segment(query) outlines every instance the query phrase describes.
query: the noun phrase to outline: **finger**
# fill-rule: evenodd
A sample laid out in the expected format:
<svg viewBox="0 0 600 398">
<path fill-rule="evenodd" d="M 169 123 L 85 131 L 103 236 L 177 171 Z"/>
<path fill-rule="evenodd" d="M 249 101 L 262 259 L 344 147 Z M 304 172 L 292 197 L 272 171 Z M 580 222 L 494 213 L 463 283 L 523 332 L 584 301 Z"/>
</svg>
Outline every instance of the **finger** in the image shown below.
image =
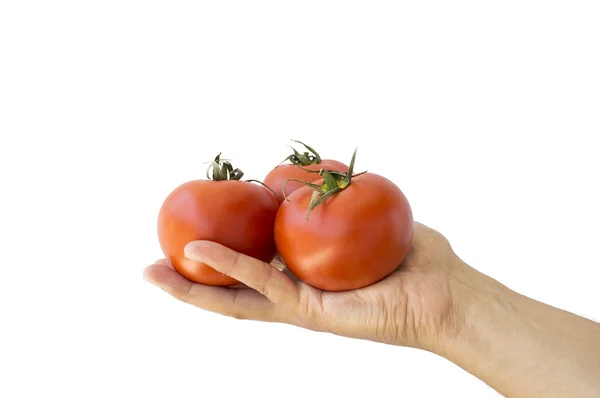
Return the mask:
<svg viewBox="0 0 600 398">
<path fill-rule="evenodd" d="M 276 255 L 276 256 L 271 263 L 272 266 L 276 267 L 279 271 L 282 271 L 287 268 L 285 264 L 279 255 Z"/>
<path fill-rule="evenodd" d="M 241 283 L 238 283 L 236 284 L 228 287 L 231 288 L 246 288 L 246 289 L 248 288 L 245 284 Z"/>
<path fill-rule="evenodd" d="M 164 258 L 160 259 L 159 259 L 153 264 L 161 265 L 165 265 L 171 267 L 172 267 L 171 263 L 168 259 Z"/>
<path fill-rule="evenodd" d="M 298 307 L 299 299 L 299 288 L 290 278 L 273 266 L 259 260 L 237 252 L 217 243 L 208 241 L 194 241 L 186 245 L 185 251 L 186 257 L 206 264 L 218 271 L 243 283 L 267 297 L 271 302 L 294 310 Z"/>
<path fill-rule="evenodd" d="M 153 264 L 145 269 L 144 278 L 179 300 L 208 311 L 239 319 L 245 319 L 270 322 L 285 322 L 286 316 L 281 307 L 277 307 L 264 296 L 254 290 L 203 285 L 194 283 L 185 278 L 167 264 Z"/>
</svg>

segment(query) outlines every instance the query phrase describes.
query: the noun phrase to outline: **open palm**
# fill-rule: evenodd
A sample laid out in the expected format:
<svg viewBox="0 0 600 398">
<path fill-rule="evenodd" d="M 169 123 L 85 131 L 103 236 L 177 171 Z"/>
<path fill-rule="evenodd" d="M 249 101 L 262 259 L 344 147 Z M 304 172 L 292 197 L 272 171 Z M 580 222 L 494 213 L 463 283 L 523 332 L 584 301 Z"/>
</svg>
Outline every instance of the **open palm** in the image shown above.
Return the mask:
<svg viewBox="0 0 600 398">
<path fill-rule="evenodd" d="M 209 286 L 193 283 L 178 274 L 166 260 L 161 260 L 145 269 L 145 278 L 178 299 L 206 310 L 241 319 L 249 319 L 270 322 L 282 322 L 313 330 L 392 344 L 426 348 L 426 342 L 452 322 L 453 310 L 448 269 L 459 264 L 446 239 L 439 233 L 419 223 L 415 223 L 415 232 L 411 249 L 407 257 L 394 273 L 376 284 L 360 289 L 342 292 L 324 292 L 300 281 L 285 269 L 283 273 L 278 267 L 236 252 L 214 242 L 197 241 L 189 244 L 186 251 L 187 256 L 196 261 L 201 261 L 241 282 L 236 288 Z"/>
</svg>

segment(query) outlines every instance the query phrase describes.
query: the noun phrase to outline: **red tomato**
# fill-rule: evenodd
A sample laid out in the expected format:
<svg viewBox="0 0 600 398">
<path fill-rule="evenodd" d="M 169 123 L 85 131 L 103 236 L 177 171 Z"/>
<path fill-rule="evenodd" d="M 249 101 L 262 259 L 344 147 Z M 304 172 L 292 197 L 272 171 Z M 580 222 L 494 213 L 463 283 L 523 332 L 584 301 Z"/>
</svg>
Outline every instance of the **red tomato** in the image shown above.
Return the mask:
<svg viewBox="0 0 600 398">
<path fill-rule="evenodd" d="M 197 283 L 220 286 L 230 286 L 239 282 L 216 271 L 205 264 L 187 259 L 183 251 L 187 243 L 194 240 L 209 240 L 217 242 L 237 251 L 269 263 L 276 255 L 273 230 L 276 214 L 279 206 L 274 194 L 261 186 L 245 181 L 225 179 L 233 176 L 225 169 L 215 169 L 213 176 L 217 176 L 216 180 L 195 180 L 184 183 L 168 195 L 161 207 L 158 218 L 158 238 L 165 257 L 171 262 L 175 270 L 188 279 Z"/>
<path fill-rule="evenodd" d="M 347 172 L 349 167 L 345 164 L 335 160 L 321 159 L 317 152 L 313 149 L 301 143 L 312 153 L 305 152 L 301 154 L 294 150 L 294 154 L 285 159 L 290 160 L 293 164 L 283 164 L 276 167 L 267 174 L 263 181 L 267 186 L 277 193 L 280 204 L 284 199 L 282 192 L 282 187 L 285 182 L 285 196 L 289 196 L 294 191 L 304 186 L 302 183 L 295 181 L 285 181 L 290 179 L 295 179 L 307 182 L 312 182 L 321 178 L 318 171 L 322 169 L 326 169 L 341 172 Z M 313 173 L 309 173 L 305 170 L 309 170 L 316 171 Z M 302 170 L 300 167 L 307 169 Z"/>
<path fill-rule="evenodd" d="M 314 188 L 306 186 L 295 191 L 280 207 L 275 224 L 275 239 L 278 252 L 289 269 L 301 280 L 317 288 L 328 291 L 342 291 L 365 287 L 381 280 L 390 274 L 402 263 L 410 248 L 413 234 L 413 215 L 408 201 L 399 188 L 389 180 L 379 175 L 367 173 L 352 178 L 349 185 L 326 199 L 307 214 Z"/>
</svg>

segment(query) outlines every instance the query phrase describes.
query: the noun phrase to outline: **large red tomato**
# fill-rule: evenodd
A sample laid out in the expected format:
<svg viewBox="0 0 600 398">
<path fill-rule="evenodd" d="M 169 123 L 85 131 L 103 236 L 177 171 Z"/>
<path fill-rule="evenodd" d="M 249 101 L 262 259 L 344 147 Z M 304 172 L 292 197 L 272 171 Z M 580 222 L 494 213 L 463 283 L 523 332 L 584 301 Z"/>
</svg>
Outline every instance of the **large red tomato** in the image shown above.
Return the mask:
<svg viewBox="0 0 600 398">
<path fill-rule="evenodd" d="M 366 173 L 349 179 L 339 178 L 321 188 L 321 194 L 325 194 L 333 188 L 336 192 L 327 197 L 307 214 L 315 188 L 306 186 L 295 191 L 280 207 L 275 224 L 275 241 L 280 256 L 289 269 L 301 280 L 317 288 L 328 291 L 340 291 L 356 289 L 370 285 L 386 277 L 400 266 L 409 251 L 413 233 L 413 217 L 410 205 L 405 196 L 395 184 L 380 175 Z M 321 184 L 328 179 L 315 182 Z"/>
<path fill-rule="evenodd" d="M 286 158 L 292 164 L 282 164 L 276 167 L 267 174 L 263 181 L 267 186 L 277 193 L 280 204 L 284 199 L 282 192 L 282 188 L 285 182 L 285 196 L 289 195 L 296 190 L 304 186 L 298 181 L 287 181 L 285 180 L 294 179 L 308 182 L 312 182 L 321 178 L 317 171 L 325 169 L 341 172 L 348 172 L 348 166 L 341 162 L 334 160 L 326 159 L 322 159 L 314 149 L 298 141 L 295 141 L 306 147 L 309 152 L 300 153 L 293 149 L 294 153 Z M 306 170 L 314 171 L 314 173 L 307 172 Z"/>
<path fill-rule="evenodd" d="M 213 163 L 213 180 L 195 180 L 184 183 L 169 194 L 160 208 L 158 219 L 158 238 L 165 257 L 171 262 L 175 270 L 188 279 L 197 283 L 221 286 L 230 286 L 238 283 L 236 280 L 216 271 L 203 263 L 192 261 L 184 256 L 184 247 L 192 240 L 208 240 L 217 242 L 237 251 L 266 262 L 271 262 L 276 254 L 274 239 L 274 222 L 279 205 L 274 194 L 264 187 L 250 182 L 240 180 L 242 173 L 231 168 L 229 163 L 221 160 L 217 157 Z"/>
</svg>

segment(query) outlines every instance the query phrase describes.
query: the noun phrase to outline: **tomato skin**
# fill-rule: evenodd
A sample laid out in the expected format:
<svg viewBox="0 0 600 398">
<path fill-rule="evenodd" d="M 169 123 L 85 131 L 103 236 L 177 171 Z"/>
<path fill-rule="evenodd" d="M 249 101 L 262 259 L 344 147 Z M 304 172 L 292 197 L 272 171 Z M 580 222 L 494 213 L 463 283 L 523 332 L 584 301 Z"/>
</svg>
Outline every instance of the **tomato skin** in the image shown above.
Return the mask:
<svg viewBox="0 0 600 398">
<path fill-rule="evenodd" d="M 161 248 L 165 256 L 179 273 L 193 282 L 217 286 L 229 286 L 239 283 L 234 279 L 216 271 L 203 263 L 192 261 L 184 256 L 184 247 L 192 240 L 208 240 L 217 242 L 237 251 L 270 263 L 276 254 L 273 231 L 276 214 L 279 206 L 275 196 L 262 186 L 243 181 L 229 181 L 193 180 L 179 186 L 167 196 L 160 209 L 158 219 L 158 236 Z"/>
<path fill-rule="evenodd" d="M 400 266 L 410 249 L 413 233 L 413 215 L 408 201 L 399 188 L 389 180 L 376 174 L 366 173 L 352 179 L 352 183 L 344 190 L 330 197 L 311 211 L 307 221 L 306 214 L 313 190 L 306 186 L 294 192 L 280 207 L 275 223 L 275 239 L 278 252 L 288 268 L 301 280 L 316 288 L 328 291 L 341 291 L 357 289 L 376 283 L 387 276 Z"/>
<path fill-rule="evenodd" d="M 313 182 L 322 178 L 318 173 L 309 173 L 292 164 L 284 164 L 276 167 L 267 174 L 262 182 L 278 194 L 279 203 L 283 202 L 284 198 L 282 194 L 282 185 L 288 178 L 294 178 L 308 182 Z M 324 159 L 320 163 L 301 167 L 310 170 L 318 171 L 322 169 L 344 172 L 348 172 L 348 166 L 340 161 Z M 293 192 L 305 185 L 295 181 L 288 181 L 285 185 L 285 195 L 288 196 Z"/>
</svg>

